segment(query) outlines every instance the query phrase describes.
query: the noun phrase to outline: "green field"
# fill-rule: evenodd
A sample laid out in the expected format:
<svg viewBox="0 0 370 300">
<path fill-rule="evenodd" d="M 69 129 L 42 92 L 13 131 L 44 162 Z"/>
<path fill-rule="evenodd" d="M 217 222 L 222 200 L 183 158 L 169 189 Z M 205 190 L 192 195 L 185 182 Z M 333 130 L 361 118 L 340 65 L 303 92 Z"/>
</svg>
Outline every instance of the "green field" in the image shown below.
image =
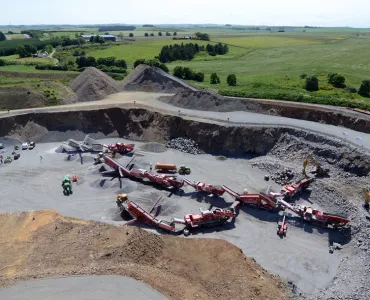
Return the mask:
<svg viewBox="0 0 370 300">
<path fill-rule="evenodd" d="M 194 35 L 196 31 L 207 32 L 211 37 L 211 43 L 219 42 L 228 44 L 230 52 L 225 55 L 211 56 L 205 52 L 201 52 L 191 61 L 179 61 L 168 64 L 170 71 L 176 66 L 184 66 L 205 74 L 205 83 L 193 83 L 205 88 L 212 88 L 218 90 L 224 94 L 261 98 L 272 98 L 294 100 L 303 97 L 320 97 L 325 98 L 369 100 L 341 89 L 334 88 L 327 83 L 326 77 L 328 73 L 342 73 L 346 78 L 346 86 L 358 89 L 363 80 L 370 80 L 370 29 L 340 28 L 305 28 L 287 27 L 283 29 L 287 32 L 279 32 L 277 27 L 270 30 L 255 30 L 249 26 L 206 26 L 200 27 L 186 26 L 182 28 L 138 27 L 133 31 L 134 35 L 133 41 L 126 41 L 109 45 L 105 47 L 84 45 L 88 55 L 96 58 L 113 56 L 119 59 L 125 59 L 130 71 L 135 60 L 143 58 L 150 59 L 158 55 L 163 46 L 178 43 L 196 42 L 203 45 L 210 42 L 190 40 L 173 40 L 172 37 L 158 36 L 158 31 L 167 32 L 177 32 L 179 37 L 186 35 Z M 304 79 L 300 79 L 300 74 L 317 75 L 320 80 L 320 91 L 311 94 L 303 89 Z M 60 32 L 50 33 L 49 37 L 65 35 L 75 36 L 75 29 L 87 33 L 98 33 L 97 28 L 77 28 L 69 27 Z M 226 77 L 232 73 L 236 74 L 237 80 L 237 86 L 229 87 L 226 82 Z M 209 81 L 210 73 L 217 72 L 222 82 L 216 85 L 211 85 Z M 8 66 L 3 68 L 26 72 L 27 66 Z M 65 50 L 68 59 L 74 60 L 70 50 Z M 144 37 L 145 32 L 154 33 L 155 37 Z M 130 31 L 122 31 L 126 40 L 129 35 Z M 118 35 L 120 31 L 109 31 L 110 34 Z"/>
<path fill-rule="evenodd" d="M 50 64 L 54 63 L 54 59 L 52 58 L 32 58 L 34 57 L 21 58 L 20 59 L 18 55 L 12 55 L 8 56 L 5 56 L 1 57 L 1 59 L 9 61 L 14 61 L 17 63 L 24 64 L 31 63 L 35 63 L 40 64 L 38 63 L 45 64 Z"/>
</svg>

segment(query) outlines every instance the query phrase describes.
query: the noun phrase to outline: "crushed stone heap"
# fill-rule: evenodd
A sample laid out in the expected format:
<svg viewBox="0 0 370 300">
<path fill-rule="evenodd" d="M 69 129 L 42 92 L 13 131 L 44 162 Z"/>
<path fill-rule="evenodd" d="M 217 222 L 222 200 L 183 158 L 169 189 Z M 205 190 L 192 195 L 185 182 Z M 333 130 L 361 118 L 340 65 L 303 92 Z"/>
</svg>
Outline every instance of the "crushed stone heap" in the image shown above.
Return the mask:
<svg viewBox="0 0 370 300">
<path fill-rule="evenodd" d="M 167 141 L 166 147 L 171 148 L 187 153 L 196 155 L 197 154 L 204 154 L 204 151 L 200 150 L 196 142 L 190 139 L 184 138 L 178 137 L 180 138 L 173 139 L 168 142 Z"/>
<path fill-rule="evenodd" d="M 71 89 L 75 92 L 78 98 L 78 102 L 92 101 L 104 99 L 108 95 L 116 93 L 120 91 L 119 84 L 113 79 L 103 72 L 93 67 L 89 67 L 84 70 L 79 76 L 74 79 L 70 85 Z"/>
<path fill-rule="evenodd" d="M 171 93 L 175 93 L 181 91 L 196 91 L 197 89 L 184 81 L 165 72 L 159 68 L 155 67 L 151 67 L 147 65 L 139 65 L 124 79 L 123 83 L 122 90 L 127 91 L 135 91 L 154 92 Z"/>
</svg>

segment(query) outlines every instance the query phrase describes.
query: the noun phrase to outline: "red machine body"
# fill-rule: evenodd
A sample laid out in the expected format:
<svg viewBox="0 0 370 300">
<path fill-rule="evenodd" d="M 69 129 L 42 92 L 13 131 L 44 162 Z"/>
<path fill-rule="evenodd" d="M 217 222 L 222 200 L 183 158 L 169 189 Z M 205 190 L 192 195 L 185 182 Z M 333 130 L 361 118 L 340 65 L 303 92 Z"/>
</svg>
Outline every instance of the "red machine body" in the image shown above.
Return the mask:
<svg viewBox="0 0 370 300">
<path fill-rule="evenodd" d="M 116 144 L 111 144 L 105 147 L 109 149 L 109 151 L 117 153 L 123 153 L 130 152 L 134 150 L 134 144 L 114 143 Z"/>
<path fill-rule="evenodd" d="M 186 183 L 190 186 L 192 186 L 195 190 L 199 192 L 203 192 L 208 194 L 212 194 L 216 196 L 220 196 L 224 194 L 225 191 L 223 190 L 221 186 L 214 186 L 206 183 L 200 182 L 194 182 L 189 180 L 185 178 L 184 181 Z"/>
<path fill-rule="evenodd" d="M 224 224 L 230 219 L 236 216 L 236 214 L 233 210 L 216 208 L 217 209 L 211 210 L 200 210 L 200 214 L 189 214 L 184 217 L 185 223 L 188 228 L 197 228 L 201 226 L 205 226 L 220 225 Z"/>
<path fill-rule="evenodd" d="M 172 188 L 179 189 L 184 186 L 184 181 L 183 179 L 176 176 L 163 174 L 155 174 L 146 171 L 144 174 L 145 178 L 146 178 L 152 182 L 163 186 Z"/>
<path fill-rule="evenodd" d="M 281 198 L 286 200 L 290 199 L 306 189 L 314 179 L 315 178 L 307 178 L 309 179 L 304 179 L 298 182 L 283 186 L 283 187 L 279 193 L 270 192 L 269 195 L 270 198 L 277 199 Z"/>
<path fill-rule="evenodd" d="M 326 213 L 322 211 L 308 206 L 302 205 L 292 205 L 283 200 L 278 200 L 279 205 L 290 210 L 301 217 L 304 221 L 311 223 L 315 223 L 319 225 L 326 226 L 330 225 L 334 227 L 340 227 L 344 226 L 350 222 L 344 215 Z"/>
<path fill-rule="evenodd" d="M 257 208 L 269 210 L 276 210 L 277 208 L 277 204 L 275 199 L 273 199 L 266 195 L 260 194 L 239 194 L 227 187 L 223 185 L 222 188 L 225 191 L 235 198 L 236 202 L 233 205 L 233 207 L 236 207 L 242 204 L 245 204 L 257 207 Z"/>
<path fill-rule="evenodd" d="M 286 237 L 287 231 L 286 217 L 284 214 L 282 221 L 279 221 L 277 230 L 277 234 L 280 236 L 282 236 Z"/>
</svg>

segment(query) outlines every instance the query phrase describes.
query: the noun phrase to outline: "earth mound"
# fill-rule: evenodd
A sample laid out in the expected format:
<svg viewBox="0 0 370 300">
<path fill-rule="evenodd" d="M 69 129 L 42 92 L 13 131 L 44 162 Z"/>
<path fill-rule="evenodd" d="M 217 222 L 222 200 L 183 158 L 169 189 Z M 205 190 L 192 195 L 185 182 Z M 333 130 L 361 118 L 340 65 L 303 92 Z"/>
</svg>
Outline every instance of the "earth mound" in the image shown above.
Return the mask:
<svg viewBox="0 0 370 300">
<path fill-rule="evenodd" d="M 16 86 L 12 87 L 0 87 L 0 109 L 11 109 L 9 110 L 17 109 L 30 108 L 43 107 L 45 102 L 46 98 L 42 93 L 35 91 L 29 87 L 25 87 Z"/>
<path fill-rule="evenodd" d="M 118 83 L 113 79 L 107 75 L 103 72 L 93 67 L 89 67 L 84 70 L 78 77 L 74 79 L 70 85 L 71 89 L 76 93 L 79 102 L 91 101 L 104 99 L 107 96 L 119 92 L 120 90 Z"/>
<path fill-rule="evenodd" d="M 57 276 L 86 275 L 102 275 L 107 274 L 128 276 L 143 281 L 170 299 L 249 299 L 280 300 L 287 299 L 286 286 L 278 277 L 269 274 L 252 260 L 246 257 L 240 249 L 223 240 L 209 239 L 189 239 L 153 234 L 139 228 L 113 226 L 97 222 L 80 220 L 63 217 L 53 210 L 44 210 L 0 215 L 0 266 L 0 288 L 17 282 L 32 279 Z"/>
<path fill-rule="evenodd" d="M 167 147 L 163 144 L 153 142 L 149 142 L 141 146 L 139 149 L 144 151 L 156 153 L 161 153 L 167 151 Z"/>
<path fill-rule="evenodd" d="M 122 90 L 127 91 L 134 91 L 155 92 L 172 93 L 176 93 L 182 91 L 197 91 L 197 89 L 184 81 L 165 72 L 159 68 L 155 67 L 151 67 L 147 65 L 139 65 L 124 79 L 123 83 Z"/>
</svg>

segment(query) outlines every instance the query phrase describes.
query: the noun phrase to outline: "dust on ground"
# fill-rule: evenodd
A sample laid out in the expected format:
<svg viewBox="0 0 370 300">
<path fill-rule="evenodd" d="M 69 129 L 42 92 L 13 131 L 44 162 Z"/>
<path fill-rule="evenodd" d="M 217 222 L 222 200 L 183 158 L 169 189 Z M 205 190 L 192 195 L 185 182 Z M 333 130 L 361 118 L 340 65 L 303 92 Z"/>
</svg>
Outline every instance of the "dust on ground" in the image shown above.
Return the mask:
<svg viewBox="0 0 370 300">
<path fill-rule="evenodd" d="M 47 210 L 0 215 L 0 246 L 1 256 L 0 285 L 3 287 L 16 282 L 33 278 L 40 278 L 58 275 L 97 275 L 108 274 L 125 275 L 143 281 L 171 299 L 275 299 L 287 299 L 285 286 L 279 278 L 269 274 L 253 261 L 245 256 L 240 249 L 223 240 L 201 239 L 181 239 L 170 236 L 160 236 L 137 228 L 112 226 L 91 221 L 84 221 L 62 217 L 54 210 Z"/>
</svg>

